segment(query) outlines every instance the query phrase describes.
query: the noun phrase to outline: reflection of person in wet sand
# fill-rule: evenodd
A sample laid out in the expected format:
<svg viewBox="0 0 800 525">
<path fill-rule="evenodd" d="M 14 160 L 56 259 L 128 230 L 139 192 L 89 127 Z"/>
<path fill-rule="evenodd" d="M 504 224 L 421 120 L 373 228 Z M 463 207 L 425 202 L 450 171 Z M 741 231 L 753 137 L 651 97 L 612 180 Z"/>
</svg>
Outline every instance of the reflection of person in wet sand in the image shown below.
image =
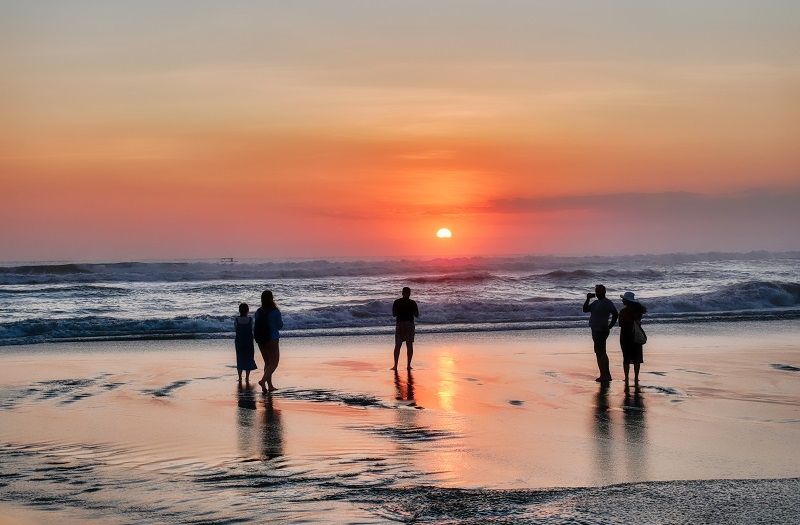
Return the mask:
<svg viewBox="0 0 800 525">
<path fill-rule="evenodd" d="M 408 401 L 408 404 L 413 406 L 415 403 L 414 382 L 412 370 L 407 370 L 407 379 L 405 383 L 401 380 L 399 372 L 395 370 L 395 377 L 396 401 Z"/>
<path fill-rule="evenodd" d="M 609 411 L 610 407 L 608 397 L 609 388 L 608 384 L 601 384 L 598 392 L 595 397 L 595 420 L 596 426 L 595 431 L 596 437 L 605 439 L 610 438 L 611 435 Z"/>
<path fill-rule="evenodd" d="M 268 395 L 264 397 L 264 414 L 262 432 L 262 459 L 265 460 L 273 459 L 284 454 L 283 434 L 283 427 L 281 417 L 281 412 L 274 404 L 272 395 Z"/>
<path fill-rule="evenodd" d="M 410 299 L 411 289 L 407 287 L 402 288 L 402 297 L 394 301 L 392 309 L 392 314 L 396 319 L 396 327 L 394 357 L 394 365 L 391 370 L 397 370 L 400 352 L 403 342 L 405 342 L 407 347 L 407 368 L 412 370 L 413 345 L 415 333 L 415 320 L 419 315 L 418 307 L 416 302 Z"/>
<path fill-rule="evenodd" d="M 631 394 L 631 388 L 626 388 L 622 407 L 623 413 L 623 425 L 625 436 L 625 441 L 627 448 L 626 461 L 631 478 L 637 481 L 647 479 L 647 452 L 646 417 L 645 403 L 640 389 L 637 385 Z"/>
<path fill-rule="evenodd" d="M 595 440 L 594 439 L 596 449 L 595 456 L 597 463 L 597 478 L 599 482 L 603 482 L 607 481 L 607 475 L 612 470 L 613 460 L 611 453 L 612 449 L 612 423 L 608 396 L 609 392 L 609 382 L 601 382 L 599 389 L 595 396 L 595 400 L 593 418 L 593 429 Z"/>
<path fill-rule="evenodd" d="M 599 376 L 595 381 L 602 382 L 612 380 L 606 348 L 606 342 L 610 334 L 610 330 L 616 322 L 618 314 L 613 302 L 606 298 L 606 288 L 601 284 L 597 284 L 594 293 L 588 293 L 582 309 L 586 313 L 591 313 L 589 322 L 594 344 L 594 350 L 599 371 Z M 596 297 L 596 300 L 590 303 L 591 299 Z"/>
<path fill-rule="evenodd" d="M 238 395 L 238 400 L 237 404 L 240 409 L 256 410 L 256 406 L 255 397 L 253 391 L 253 387 L 248 384 L 244 385 L 239 384 L 237 389 Z"/>
<path fill-rule="evenodd" d="M 252 385 L 239 384 L 237 390 L 237 403 L 238 411 L 237 415 L 238 427 L 238 439 L 239 449 L 242 455 L 247 456 L 253 453 L 253 444 L 255 426 L 256 410 L 256 400 Z"/>
</svg>

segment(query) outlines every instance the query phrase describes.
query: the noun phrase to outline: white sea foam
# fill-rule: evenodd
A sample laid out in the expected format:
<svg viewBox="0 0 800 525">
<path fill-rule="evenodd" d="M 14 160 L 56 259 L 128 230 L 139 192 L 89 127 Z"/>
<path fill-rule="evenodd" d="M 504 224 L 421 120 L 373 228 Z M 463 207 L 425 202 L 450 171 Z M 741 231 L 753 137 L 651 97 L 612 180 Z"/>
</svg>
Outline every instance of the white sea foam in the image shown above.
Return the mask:
<svg viewBox="0 0 800 525">
<path fill-rule="evenodd" d="M 407 261 L 369 261 L 220 264 L 199 262 L 38 265 L 0 268 L 0 314 L 0 345 L 59 340 L 92 339 L 199 337 L 229 337 L 237 306 L 242 300 L 255 306 L 264 287 L 274 289 L 284 316 L 287 335 L 374 333 L 392 330 L 391 303 L 403 285 L 411 285 L 421 310 L 420 331 L 489 330 L 585 326 L 587 318 L 580 309 L 586 294 L 597 281 L 605 283 L 613 300 L 625 290 L 634 290 L 648 308 L 647 322 L 669 322 L 677 320 L 762 319 L 800 317 L 800 254 L 750 254 L 724 257 L 720 254 L 680 255 L 580 258 L 529 257 Z"/>
</svg>

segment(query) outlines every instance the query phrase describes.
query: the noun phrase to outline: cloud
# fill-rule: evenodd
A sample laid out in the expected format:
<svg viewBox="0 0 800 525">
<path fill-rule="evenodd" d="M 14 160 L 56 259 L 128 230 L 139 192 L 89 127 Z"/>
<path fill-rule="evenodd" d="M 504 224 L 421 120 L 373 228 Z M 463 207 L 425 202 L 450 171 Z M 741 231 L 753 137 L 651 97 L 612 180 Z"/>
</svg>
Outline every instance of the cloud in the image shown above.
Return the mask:
<svg viewBox="0 0 800 525">
<path fill-rule="evenodd" d="M 641 192 L 534 197 L 519 197 L 494 200 L 481 209 L 485 212 L 504 213 L 528 213 L 544 211 L 569 211 L 582 210 L 605 214 L 626 216 L 636 214 L 648 216 L 663 215 L 695 215 L 704 216 L 719 214 L 751 215 L 755 213 L 778 214 L 784 213 L 789 216 L 800 217 L 800 188 L 789 188 L 785 189 L 757 189 L 717 195 L 687 192 Z"/>
</svg>

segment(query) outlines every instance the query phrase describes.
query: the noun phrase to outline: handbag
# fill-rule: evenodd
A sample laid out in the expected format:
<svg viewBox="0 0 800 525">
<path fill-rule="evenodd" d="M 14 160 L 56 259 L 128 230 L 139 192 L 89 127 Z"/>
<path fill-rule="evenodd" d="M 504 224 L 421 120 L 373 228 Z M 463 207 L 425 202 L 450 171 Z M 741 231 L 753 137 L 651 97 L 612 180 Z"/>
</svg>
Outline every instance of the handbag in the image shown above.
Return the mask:
<svg viewBox="0 0 800 525">
<path fill-rule="evenodd" d="M 644 345 L 647 341 L 647 336 L 643 329 L 639 321 L 633 321 L 633 339 L 634 343 Z"/>
</svg>

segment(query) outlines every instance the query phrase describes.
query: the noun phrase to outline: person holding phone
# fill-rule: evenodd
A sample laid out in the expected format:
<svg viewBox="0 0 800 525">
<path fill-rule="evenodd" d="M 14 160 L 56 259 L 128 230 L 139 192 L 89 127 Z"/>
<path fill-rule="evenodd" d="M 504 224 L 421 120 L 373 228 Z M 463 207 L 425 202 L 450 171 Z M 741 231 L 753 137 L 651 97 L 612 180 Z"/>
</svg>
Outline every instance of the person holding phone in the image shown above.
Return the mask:
<svg viewBox="0 0 800 525">
<path fill-rule="evenodd" d="M 617 323 L 618 313 L 612 301 L 606 298 L 606 289 L 604 285 L 597 284 L 594 293 L 587 293 L 587 297 L 583 307 L 583 312 L 590 313 L 589 325 L 590 325 L 596 358 L 600 376 L 595 380 L 599 382 L 607 382 L 612 380 L 606 348 L 606 342 L 610 334 L 610 329 Z M 597 299 L 593 302 L 589 302 L 594 298 Z"/>
</svg>

